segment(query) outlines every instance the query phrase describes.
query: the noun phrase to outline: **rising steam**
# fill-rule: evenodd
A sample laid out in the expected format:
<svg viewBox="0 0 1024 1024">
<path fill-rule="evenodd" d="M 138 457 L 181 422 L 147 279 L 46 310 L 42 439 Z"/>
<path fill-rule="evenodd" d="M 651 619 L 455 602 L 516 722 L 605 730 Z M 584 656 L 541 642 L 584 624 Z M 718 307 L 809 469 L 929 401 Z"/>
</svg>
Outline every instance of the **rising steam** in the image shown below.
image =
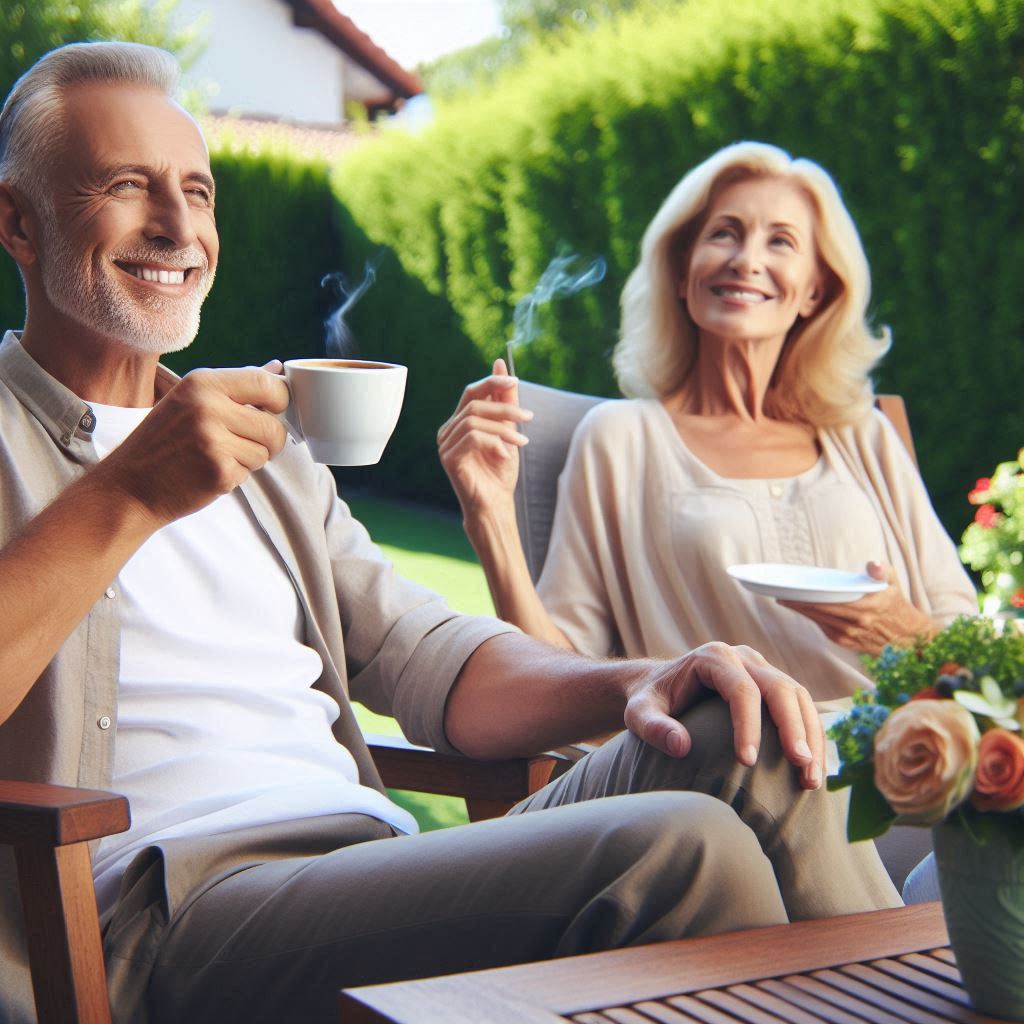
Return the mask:
<svg viewBox="0 0 1024 1024">
<path fill-rule="evenodd" d="M 326 354 L 334 358 L 350 358 L 358 354 L 356 340 L 345 319 L 347 314 L 375 281 L 377 269 L 384 255 L 383 250 L 365 262 L 363 280 L 354 288 L 350 289 L 344 275 L 339 272 L 327 274 L 321 279 L 321 287 L 333 289 L 337 295 L 340 303 L 324 322 L 325 332 Z"/>
<path fill-rule="evenodd" d="M 533 289 L 516 304 L 513 315 L 513 335 L 506 345 L 507 359 L 509 372 L 514 375 L 514 349 L 533 340 L 538 333 L 537 320 L 538 309 L 555 298 L 572 295 L 582 289 L 599 283 L 606 274 L 606 261 L 601 257 L 578 269 L 581 258 L 576 254 L 554 256 Z"/>
</svg>

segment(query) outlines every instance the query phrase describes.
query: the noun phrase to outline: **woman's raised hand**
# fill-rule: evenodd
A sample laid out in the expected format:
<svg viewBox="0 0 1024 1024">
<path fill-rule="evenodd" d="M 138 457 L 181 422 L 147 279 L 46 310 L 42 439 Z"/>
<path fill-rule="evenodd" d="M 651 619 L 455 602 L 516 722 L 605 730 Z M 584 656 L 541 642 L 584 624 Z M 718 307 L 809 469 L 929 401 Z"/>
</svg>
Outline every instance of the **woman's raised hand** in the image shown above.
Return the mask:
<svg viewBox="0 0 1024 1024">
<path fill-rule="evenodd" d="M 936 633 L 936 624 L 925 614 L 908 601 L 899 586 L 893 566 L 871 561 L 867 563 L 867 572 L 872 578 L 888 583 L 886 589 L 849 603 L 821 604 L 780 600 L 780 604 L 807 617 L 816 623 L 829 639 L 842 646 L 860 653 L 878 656 L 886 644 L 910 643 L 920 637 L 928 638 Z"/>
<path fill-rule="evenodd" d="M 517 430 L 517 425 L 532 419 L 533 413 L 518 406 L 518 381 L 508 374 L 504 359 L 494 361 L 492 375 L 467 386 L 452 417 L 438 430 L 439 455 L 462 508 L 465 531 L 479 558 L 498 616 L 520 627 L 525 633 L 569 650 L 573 647 L 547 614 L 534 587 L 518 533 L 514 495 L 519 468 L 519 451 L 528 439 Z"/>
<path fill-rule="evenodd" d="M 504 360 L 498 358 L 494 363 L 492 375 L 467 386 L 454 413 L 439 429 L 437 439 L 441 461 L 456 493 L 465 517 L 472 518 L 481 514 L 511 507 L 519 466 L 519 449 L 527 443 L 527 438 L 517 430 L 517 425 L 532 419 L 532 413 L 518 406 L 517 378 L 509 376 Z"/>
</svg>

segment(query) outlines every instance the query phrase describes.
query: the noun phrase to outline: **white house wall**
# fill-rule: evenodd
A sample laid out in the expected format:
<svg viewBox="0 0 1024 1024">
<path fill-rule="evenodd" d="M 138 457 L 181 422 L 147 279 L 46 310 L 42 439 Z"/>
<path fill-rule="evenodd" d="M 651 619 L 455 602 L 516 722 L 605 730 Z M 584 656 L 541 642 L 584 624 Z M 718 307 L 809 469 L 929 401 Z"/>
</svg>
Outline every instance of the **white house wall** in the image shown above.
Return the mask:
<svg viewBox="0 0 1024 1024">
<path fill-rule="evenodd" d="M 176 16 L 186 24 L 205 14 L 204 38 L 208 41 L 204 54 L 189 71 L 188 79 L 198 84 L 214 83 L 217 89 L 208 96 L 211 112 L 228 112 L 322 124 L 336 124 L 343 119 L 345 97 L 343 67 L 344 55 L 315 30 L 294 26 L 291 8 L 280 0 L 179 0 Z"/>
</svg>

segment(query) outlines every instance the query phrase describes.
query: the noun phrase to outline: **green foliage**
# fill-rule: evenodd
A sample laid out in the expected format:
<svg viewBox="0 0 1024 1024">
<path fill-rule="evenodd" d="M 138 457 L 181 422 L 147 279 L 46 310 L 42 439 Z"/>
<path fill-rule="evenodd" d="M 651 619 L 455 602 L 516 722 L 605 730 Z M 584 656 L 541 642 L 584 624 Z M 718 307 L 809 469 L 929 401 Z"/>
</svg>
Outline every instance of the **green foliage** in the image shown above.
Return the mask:
<svg viewBox="0 0 1024 1024">
<path fill-rule="evenodd" d="M 0 89 L 5 97 L 16 79 L 45 52 L 64 43 L 97 38 L 106 26 L 99 5 L 74 3 L 69 0 L 21 0 L 12 4 L 5 3 L 0 10 Z"/>
<path fill-rule="evenodd" d="M 691 3 L 695 0 L 501 0 L 500 13 L 502 28 L 500 36 L 485 40 L 475 45 L 443 56 L 419 70 L 431 94 L 436 97 L 450 97 L 461 91 L 473 90 L 491 83 L 508 69 L 522 63 L 535 49 L 549 47 L 636 9 L 654 10 Z"/>
<path fill-rule="evenodd" d="M 1024 475 L 1019 457 L 1017 461 L 1000 463 L 991 478 L 979 479 L 969 497 L 971 503 L 979 506 L 974 520 L 963 533 L 960 551 L 962 560 L 979 574 L 983 595 L 983 609 L 988 613 L 1024 608 Z"/>
<path fill-rule="evenodd" d="M 1000 633 L 995 622 L 989 618 L 961 616 L 928 643 L 911 648 L 886 648 L 879 657 L 865 659 L 866 670 L 877 686 L 873 698 L 879 704 L 894 706 L 904 703 L 912 696 L 935 685 L 942 667 L 948 663 L 969 667 L 978 681 L 986 675 L 993 676 L 1006 693 L 1018 696 L 1024 693 L 1024 637 L 1012 630 Z M 979 689 L 977 683 L 964 688 Z"/>
<path fill-rule="evenodd" d="M 1024 373 L 1024 310 L 1016 278 L 1024 251 L 1024 209 L 1019 201 L 1024 135 L 1024 0 L 755 0 L 738 0 L 726 6 L 692 2 L 665 10 L 643 8 L 587 32 L 560 36 L 479 96 L 439 106 L 438 123 L 418 136 L 390 138 L 346 157 L 336 177 L 336 191 L 360 233 L 393 251 L 408 280 L 422 284 L 422 296 L 449 302 L 455 314 L 442 335 L 434 335 L 424 312 L 417 345 L 436 354 L 454 329 L 477 350 L 480 370 L 502 351 L 515 301 L 529 290 L 560 244 L 609 261 L 609 275 L 598 289 L 553 307 L 535 350 L 516 359 L 521 373 L 558 386 L 615 393 L 607 357 L 616 335 L 618 293 L 637 257 L 641 234 L 666 193 L 686 170 L 721 146 L 745 137 L 766 140 L 823 163 L 839 182 L 864 239 L 873 270 L 875 320 L 892 326 L 896 343 L 879 374 L 878 387 L 906 396 L 925 480 L 950 533 L 959 534 L 967 515 L 961 483 L 1019 444 L 1018 383 Z M 422 427 L 424 461 L 438 421 Z M 380 293 L 382 306 L 413 301 L 410 293 L 389 301 Z"/>
</svg>

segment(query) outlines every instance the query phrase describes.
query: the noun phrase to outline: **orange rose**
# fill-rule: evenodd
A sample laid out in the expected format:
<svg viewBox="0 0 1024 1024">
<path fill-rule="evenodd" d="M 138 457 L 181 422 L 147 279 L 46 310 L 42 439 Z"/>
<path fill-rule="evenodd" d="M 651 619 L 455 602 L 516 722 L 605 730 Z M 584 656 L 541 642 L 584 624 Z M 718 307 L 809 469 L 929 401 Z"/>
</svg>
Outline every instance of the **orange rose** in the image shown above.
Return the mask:
<svg viewBox="0 0 1024 1024">
<path fill-rule="evenodd" d="M 980 811 L 1010 811 L 1024 805 L 1024 740 L 1018 734 L 1002 728 L 994 728 L 983 734 L 979 746 L 975 786 L 972 802 Z"/>
<path fill-rule="evenodd" d="M 950 810 L 962 802 L 970 792 L 977 758 L 978 728 L 971 713 L 953 700 L 921 700 L 910 702 L 892 713 L 877 732 L 874 741 L 874 777 L 876 786 L 903 823 L 930 825 L 942 820 Z"/>
</svg>

